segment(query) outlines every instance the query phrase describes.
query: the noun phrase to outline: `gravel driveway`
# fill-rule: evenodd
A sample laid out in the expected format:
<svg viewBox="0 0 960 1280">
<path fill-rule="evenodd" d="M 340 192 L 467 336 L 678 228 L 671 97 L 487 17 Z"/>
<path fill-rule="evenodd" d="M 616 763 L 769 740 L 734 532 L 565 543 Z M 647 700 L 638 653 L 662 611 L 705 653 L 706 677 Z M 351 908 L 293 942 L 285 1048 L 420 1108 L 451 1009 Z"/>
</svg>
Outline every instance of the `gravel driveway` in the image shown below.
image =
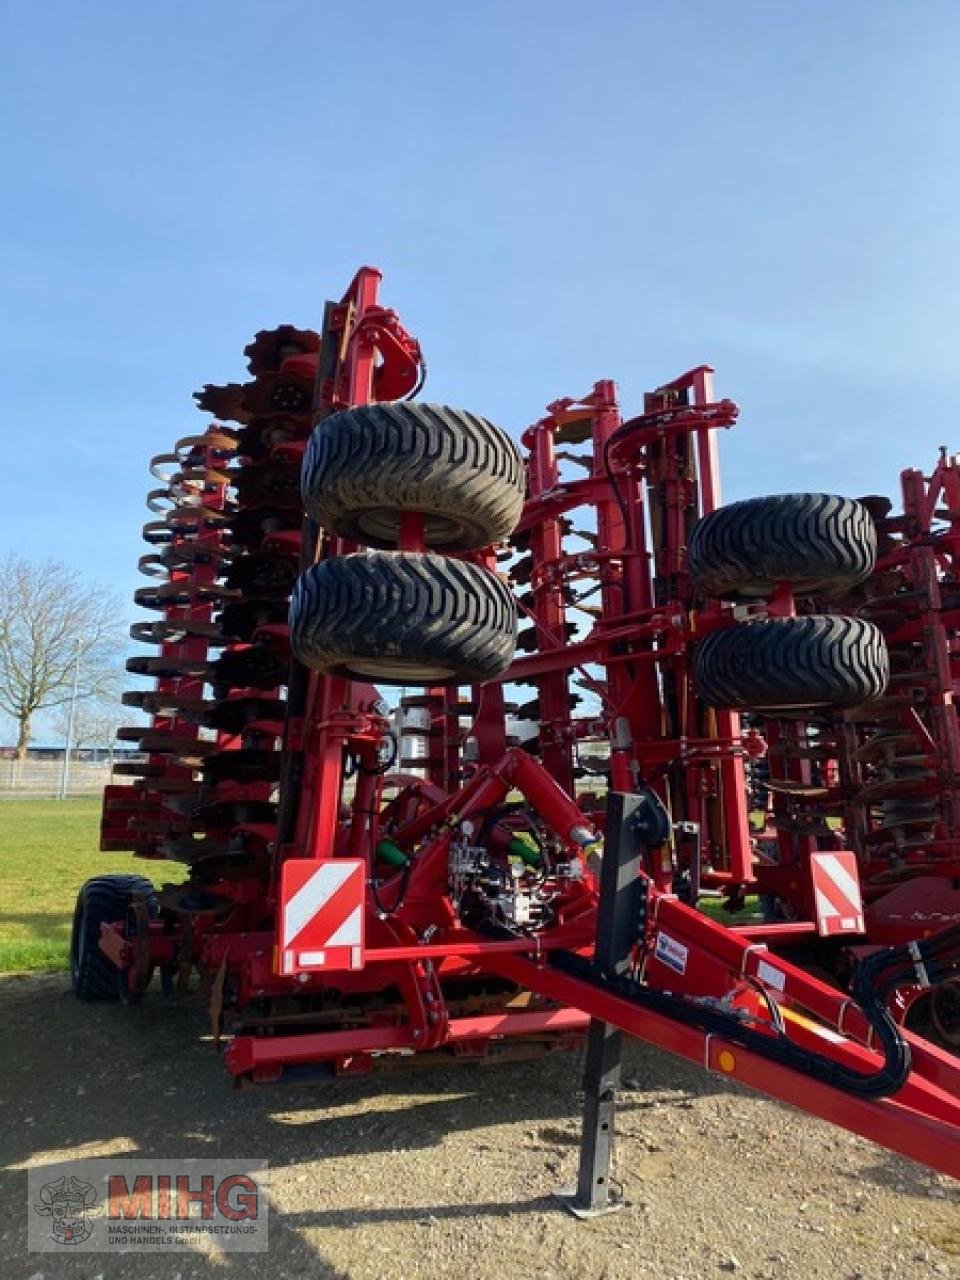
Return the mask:
<svg viewBox="0 0 960 1280">
<path fill-rule="evenodd" d="M 78 1005 L 60 975 L 0 979 L 4 1067 L 0 1092 L 3 1230 L 0 1236 L 0 1274 L 6 1280 L 139 1277 L 385 1280 L 454 1276 L 475 1280 L 534 1277 L 538 1280 L 622 1280 L 727 1276 L 845 1280 L 960 1277 L 960 1185 L 637 1043 L 628 1046 L 616 1165 L 629 1201 L 623 1212 L 584 1224 L 571 1218 L 552 1200 L 551 1191 L 575 1180 L 579 1126 L 580 1055 L 566 1053 L 530 1064 L 455 1067 L 353 1080 L 330 1086 L 272 1086 L 235 1092 L 209 1041 L 201 1011 L 149 997 L 139 1008 Z M 127 1153 L 169 1158 L 200 1154 L 269 1159 L 272 1212 L 268 1256 L 138 1256 L 120 1260 L 25 1254 L 25 1167 L 74 1156 Z"/>
</svg>

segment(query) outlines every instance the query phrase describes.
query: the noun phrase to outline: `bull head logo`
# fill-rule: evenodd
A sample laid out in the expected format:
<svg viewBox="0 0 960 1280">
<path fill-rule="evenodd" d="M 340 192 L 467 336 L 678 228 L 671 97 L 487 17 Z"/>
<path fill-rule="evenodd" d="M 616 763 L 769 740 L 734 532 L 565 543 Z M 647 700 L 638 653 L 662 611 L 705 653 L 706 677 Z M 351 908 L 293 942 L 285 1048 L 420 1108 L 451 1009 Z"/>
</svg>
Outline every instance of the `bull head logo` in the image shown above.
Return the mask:
<svg viewBox="0 0 960 1280">
<path fill-rule="evenodd" d="M 80 1180 L 74 1176 L 65 1176 L 54 1182 L 44 1184 L 40 1191 L 42 1203 L 34 1206 L 38 1213 L 51 1219 L 50 1237 L 60 1244 L 73 1245 L 83 1243 L 91 1234 L 94 1227 L 89 1218 L 101 1212 L 103 1206 L 95 1204 L 97 1193 L 94 1184 Z"/>
</svg>

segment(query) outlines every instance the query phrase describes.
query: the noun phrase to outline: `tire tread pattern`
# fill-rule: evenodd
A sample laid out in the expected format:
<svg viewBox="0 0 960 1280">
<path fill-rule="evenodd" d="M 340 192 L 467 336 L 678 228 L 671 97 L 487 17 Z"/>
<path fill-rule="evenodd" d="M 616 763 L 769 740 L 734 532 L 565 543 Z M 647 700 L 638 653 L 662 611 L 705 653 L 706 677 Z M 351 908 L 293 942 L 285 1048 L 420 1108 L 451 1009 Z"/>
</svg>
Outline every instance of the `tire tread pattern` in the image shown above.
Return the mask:
<svg viewBox="0 0 960 1280">
<path fill-rule="evenodd" d="M 416 511 L 440 515 L 463 524 L 461 535 L 436 549 L 458 551 L 476 549 L 508 538 L 521 516 L 525 485 L 524 467 L 518 448 L 505 432 L 482 417 L 446 406 L 427 403 L 391 402 L 351 408 L 331 415 L 314 429 L 305 455 L 302 472 L 302 496 L 307 513 L 323 527 L 360 544 L 392 548 L 396 542 L 376 541 L 361 524 L 362 513 L 373 510 Z"/>
<path fill-rule="evenodd" d="M 825 705 L 848 707 L 871 701 L 883 695 L 889 676 L 889 659 L 883 635 L 875 625 L 862 619 L 831 615 L 813 615 L 797 618 L 770 619 L 740 624 L 708 635 L 698 646 L 695 659 L 695 680 L 702 699 L 713 707 L 756 710 Z"/>
<path fill-rule="evenodd" d="M 703 517 L 694 528 L 688 548 L 688 567 L 697 589 L 707 596 L 722 598 L 752 598 L 768 594 L 777 581 L 790 581 L 798 595 L 829 595 L 846 590 L 867 578 L 875 565 L 877 550 L 876 529 L 867 507 L 855 500 L 828 494 L 782 494 L 736 502 Z"/>
<path fill-rule="evenodd" d="M 351 660 L 372 661 L 398 659 L 454 670 L 459 683 L 480 683 L 501 673 L 511 663 L 516 643 L 516 606 L 509 588 L 494 574 L 474 564 L 429 553 L 372 551 L 328 559 L 310 567 L 300 578 L 292 595 L 290 611 L 291 643 L 296 657 L 311 669 L 349 674 Z M 382 683 L 416 684 L 415 675 L 401 681 L 378 676 Z"/>
<path fill-rule="evenodd" d="M 135 893 L 145 893 L 148 897 L 156 893 L 150 879 L 134 874 L 119 874 L 95 877 L 85 882 L 79 892 L 74 919 L 70 952 L 72 985 L 75 995 L 82 1000 L 118 1000 L 118 969 L 98 947 L 101 923 L 122 919 Z M 81 932 L 84 945 L 82 957 L 77 961 Z"/>
</svg>

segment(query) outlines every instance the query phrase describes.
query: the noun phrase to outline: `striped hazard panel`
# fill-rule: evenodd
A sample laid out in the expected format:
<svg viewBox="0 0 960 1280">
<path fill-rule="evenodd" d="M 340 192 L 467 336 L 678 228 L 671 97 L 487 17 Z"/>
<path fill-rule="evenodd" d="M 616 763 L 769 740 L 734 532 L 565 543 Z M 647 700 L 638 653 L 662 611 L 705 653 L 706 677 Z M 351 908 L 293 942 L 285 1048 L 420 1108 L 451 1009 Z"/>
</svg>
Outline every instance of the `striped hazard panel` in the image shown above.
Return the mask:
<svg viewBox="0 0 960 1280">
<path fill-rule="evenodd" d="M 821 936 L 833 936 L 843 934 L 864 933 L 864 917 L 858 871 L 855 854 L 848 851 L 838 852 L 816 852 L 811 855 L 811 870 L 815 901 L 818 931 Z"/>
<path fill-rule="evenodd" d="M 362 969 L 364 962 L 365 864 L 362 860 L 337 858 L 322 860 L 289 859 L 281 865 L 279 936 L 280 972 L 287 974 L 306 972 Z"/>
</svg>

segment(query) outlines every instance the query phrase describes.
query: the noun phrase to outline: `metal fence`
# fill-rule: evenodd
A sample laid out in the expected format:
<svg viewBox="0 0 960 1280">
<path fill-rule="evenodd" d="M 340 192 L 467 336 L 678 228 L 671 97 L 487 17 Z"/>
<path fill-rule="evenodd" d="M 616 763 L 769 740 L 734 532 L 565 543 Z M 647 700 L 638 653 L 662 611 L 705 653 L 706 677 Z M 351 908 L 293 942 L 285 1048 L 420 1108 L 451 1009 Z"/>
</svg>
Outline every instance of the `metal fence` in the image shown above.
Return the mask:
<svg viewBox="0 0 960 1280">
<path fill-rule="evenodd" d="M 8 758 L 0 759 L 0 799 L 26 796 L 47 797 L 60 795 L 63 772 L 63 758 L 29 758 L 23 761 Z M 112 763 L 106 752 L 100 760 L 86 759 L 71 760 L 67 774 L 66 795 L 86 795 L 99 793 L 107 783 L 118 783 L 132 780 L 111 776 Z"/>
</svg>

